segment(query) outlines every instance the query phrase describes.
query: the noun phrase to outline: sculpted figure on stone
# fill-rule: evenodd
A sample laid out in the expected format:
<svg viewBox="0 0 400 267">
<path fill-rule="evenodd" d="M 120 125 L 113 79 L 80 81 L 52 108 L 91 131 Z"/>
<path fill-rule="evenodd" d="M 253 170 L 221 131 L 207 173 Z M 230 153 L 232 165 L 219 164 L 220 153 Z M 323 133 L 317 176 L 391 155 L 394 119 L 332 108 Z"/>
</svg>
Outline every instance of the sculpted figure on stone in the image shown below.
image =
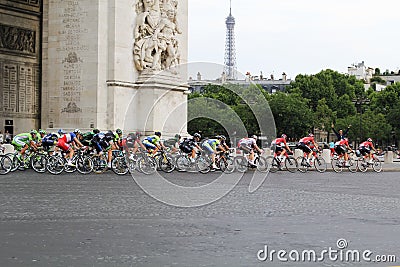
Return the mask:
<svg viewBox="0 0 400 267">
<path fill-rule="evenodd" d="M 179 44 L 176 35 L 182 33 L 178 26 L 176 16 L 178 2 L 173 0 L 163 0 L 161 3 L 160 0 L 138 0 L 136 7 L 137 17 L 134 35 L 135 39 L 134 50 L 134 62 L 137 70 L 142 71 L 147 69 L 157 71 L 167 69 L 175 65 L 179 64 Z"/>
</svg>

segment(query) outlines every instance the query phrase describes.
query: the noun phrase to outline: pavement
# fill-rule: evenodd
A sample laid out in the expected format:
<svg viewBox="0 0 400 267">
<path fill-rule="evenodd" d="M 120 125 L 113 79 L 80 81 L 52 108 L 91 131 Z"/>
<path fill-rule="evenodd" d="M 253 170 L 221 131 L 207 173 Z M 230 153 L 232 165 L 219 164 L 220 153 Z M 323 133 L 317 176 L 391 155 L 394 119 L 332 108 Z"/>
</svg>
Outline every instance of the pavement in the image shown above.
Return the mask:
<svg viewBox="0 0 400 267">
<path fill-rule="evenodd" d="M 249 193 L 248 187 L 252 176 L 248 172 L 231 192 L 214 203 L 195 208 L 174 207 L 157 201 L 144 192 L 129 175 L 117 176 L 110 172 L 100 175 L 64 174 L 57 176 L 26 171 L 0 177 L 0 266 L 208 266 L 391 266 L 400 265 L 400 218 L 400 180 L 398 173 L 386 170 L 399 169 L 397 165 L 386 165 L 383 173 L 339 173 L 329 172 L 322 174 L 315 172 L 291 174 L 287 172 L 272 173 L 255 193 Z M 319 262 L 283 262 L 276 258 L 260 261 L 257 256 L 267 245 L 270 250 L 302 251 L 313 250 L 318 252 L 328 248 L 338 249 L 339 240 L 349 249 L 362 251 L 371 250 L 374 256 L 396 255 L 397 263 L 357 262 L 324 259 Z M 182 186 L 191 187 L 202 186 L 213 182 L 220 174 L 216 172 L 205 175 L 174 172 L 163 176 L 170 182 Z M 174 194 L 169 189 L 165 189 L 165 194 Z"/>
</svg>

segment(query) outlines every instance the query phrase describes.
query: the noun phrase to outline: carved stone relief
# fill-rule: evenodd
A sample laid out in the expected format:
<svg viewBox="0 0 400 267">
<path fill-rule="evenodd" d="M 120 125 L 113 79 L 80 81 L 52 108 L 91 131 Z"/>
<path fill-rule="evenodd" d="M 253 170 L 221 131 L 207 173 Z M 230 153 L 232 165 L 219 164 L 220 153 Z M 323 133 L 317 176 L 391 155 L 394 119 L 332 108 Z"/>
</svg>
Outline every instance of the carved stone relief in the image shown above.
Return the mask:
<svg viewBox="0 0 400 267">
<path fill-rule="evenodd" d="M 178 0 L 137 0 L 136 5 L 136 11 L 137 15 L 136 22 L 136 26 L 134 30 L 134 36 L 135 40 L 133 53 L 135 66 L 138 71 L 148 70 L 152 70 L 156 71 L 168 69 L 180 63 L 179 43 L 177 37 L 177 35 L 182 33 L 178 24 L 177 18 Z"/>
<path fill-rule="evenodd" d="M 15 51 L 26 53 L 34 54 L 36 45 L 35 41 L 36 39 L 36 32 L 28 29 L 19 28 L 17 27 L 0 24 L 0 49 Z"/>
</svg>

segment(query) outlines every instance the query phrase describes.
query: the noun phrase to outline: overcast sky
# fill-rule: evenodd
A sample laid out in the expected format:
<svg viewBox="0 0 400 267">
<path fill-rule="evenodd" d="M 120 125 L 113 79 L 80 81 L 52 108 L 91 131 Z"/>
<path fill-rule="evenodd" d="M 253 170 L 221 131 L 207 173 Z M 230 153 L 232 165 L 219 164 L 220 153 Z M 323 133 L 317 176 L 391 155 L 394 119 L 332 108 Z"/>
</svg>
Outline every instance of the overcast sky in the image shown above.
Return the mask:
<svg viewBox="0 0 400 267">
<path fill-rule="evenodd" d="M 364 61 L 367 66 L 384 70 L 398 70 L 400 66 L 400 18 L 399 14 L 400 6 L 400 0 L 336 0 L 332 1 L 312 0 L 232 0 L 232 14 L 236 20 L 235 33 L 237 66 L 239 71 L 243 73 L 250 71 L 252 75 L 259 75 L 261 70 L 266 77 L 273 73 L 278 78 L 284 71 L 293 80 L 297 74 L 314 74 L 324 69 L 332 69 L 342 73 L 347 73 L 347 66 Z M 189 62 L 207 62 L 223 64 L 224 60 L 225 39 L 226 31 L 225 19 L 229 14 L 229 0 L 189 0 Z M 189 67 L 189 75 L 195 77 L 195 70 Z M 204 77 L 211 79 L 218 77 Z"/>
</svg>

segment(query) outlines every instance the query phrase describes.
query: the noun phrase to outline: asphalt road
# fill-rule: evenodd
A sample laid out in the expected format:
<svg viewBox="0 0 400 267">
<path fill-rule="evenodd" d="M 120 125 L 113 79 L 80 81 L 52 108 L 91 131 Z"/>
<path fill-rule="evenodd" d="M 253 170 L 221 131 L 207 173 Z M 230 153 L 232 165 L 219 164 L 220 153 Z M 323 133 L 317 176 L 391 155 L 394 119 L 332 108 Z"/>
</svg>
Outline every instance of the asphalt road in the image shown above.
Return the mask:
<svg viewBox="0 0 400 267">
<path fill-rule="evenodd" d="M 130 176 L 119 177 L 111 173 L 85 176 L 74 174 L 56 176 L 25 171 L 0 177 L 0 266 L 391 266 L 400 265 L 400 177 L 399 172 L 340 174 L 331 172 L 323 174 L 312 172 L 305 174 L 278 173 L 269 175 L 267 179 L 255 193 L 248 193 L 248 186 L 251 178 L 248 173 L 228 195 L 211 204 L 195 208 L 184 208 L 165 205 L 144 193 Z M 312 249 L 318 253 L 329 248 L 338 249 L 337 242 L 341 238 L 347 241 L 347 249 L 363 251 L 372 250 L 371 260 L 377 255 L 395 255 L 398 262 L 381 264 L 361 262 L 356 263 L 330 259 L 325 255 L 323 260 L 317 263 L 305 262 L 280 262 L 275 254 L 274 260 L 259 261 L 256 254 L 267 245 L 269 250 L 303 251 Z M 198 174 L 175 173 L 165 176 L 170 182 L 186 186 L 204 185 L 216 179 L 218 173 L 204 175 Z"/>
</svg>

